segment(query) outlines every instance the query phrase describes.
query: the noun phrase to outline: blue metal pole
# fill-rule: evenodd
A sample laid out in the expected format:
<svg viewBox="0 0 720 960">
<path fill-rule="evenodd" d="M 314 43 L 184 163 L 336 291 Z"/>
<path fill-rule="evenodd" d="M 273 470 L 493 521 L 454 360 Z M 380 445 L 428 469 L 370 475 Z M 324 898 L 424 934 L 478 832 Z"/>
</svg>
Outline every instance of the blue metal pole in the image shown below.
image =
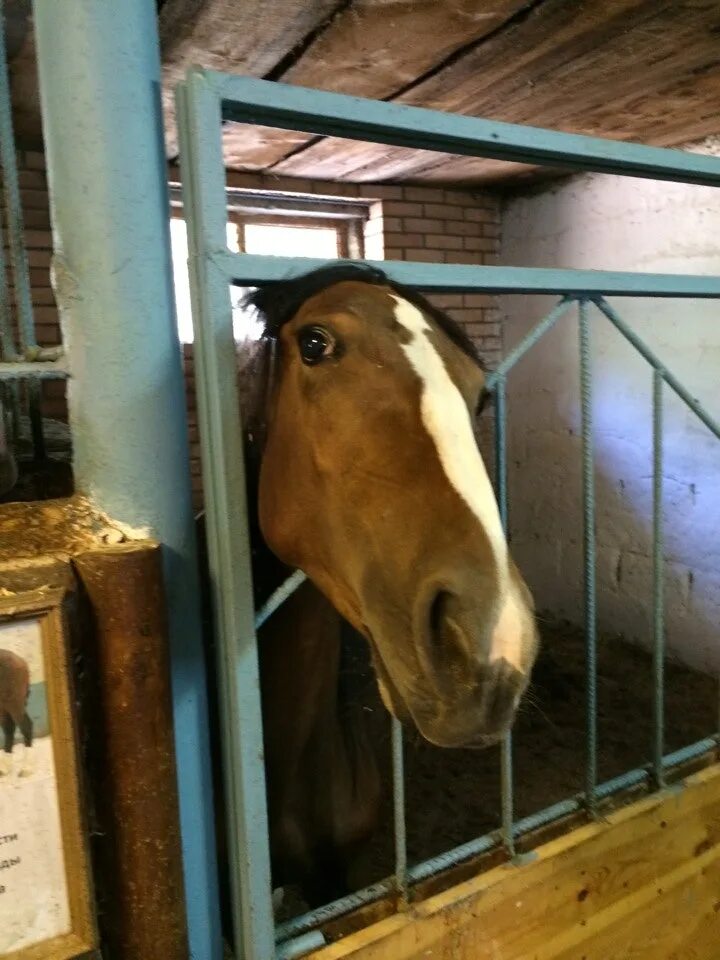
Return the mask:
<svg viewBox="0 0 720 960">
<path fill-rule="evenodd" d="M 155 3 L 151 0 L 72 0 L 34 0 L 34 15 L 56 256 L 55 287 L 67 334 L 68 357 L 72 373 L 69 398 L 77 486 L 104 512 L 139 535 L 155 537 L 163 543 L 171 646 L 175 731 L 190 949 L 193 960 L 217 960 L 222 956 L 209 755 L 208 714 L 190 490 L 188 447 L 180 351 L 175 327 L 169 237 L 169 210 L 160 116 L 160 76 Z"/>
</svg>

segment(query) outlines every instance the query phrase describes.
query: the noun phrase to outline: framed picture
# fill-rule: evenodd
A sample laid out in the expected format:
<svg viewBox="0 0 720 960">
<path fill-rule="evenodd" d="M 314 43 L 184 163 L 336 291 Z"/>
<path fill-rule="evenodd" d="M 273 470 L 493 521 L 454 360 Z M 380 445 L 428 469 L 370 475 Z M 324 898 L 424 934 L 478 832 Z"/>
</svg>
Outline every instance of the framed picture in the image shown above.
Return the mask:
<svg viewBox="0 0 720 960">
<path fill-rule="evenodd" d="M 62 591 L 57 589 L 0 597 L 0 960 L 71 960 L 97 947 L 86 840 L 83 832 L 76 748 Z"/>
</svg>

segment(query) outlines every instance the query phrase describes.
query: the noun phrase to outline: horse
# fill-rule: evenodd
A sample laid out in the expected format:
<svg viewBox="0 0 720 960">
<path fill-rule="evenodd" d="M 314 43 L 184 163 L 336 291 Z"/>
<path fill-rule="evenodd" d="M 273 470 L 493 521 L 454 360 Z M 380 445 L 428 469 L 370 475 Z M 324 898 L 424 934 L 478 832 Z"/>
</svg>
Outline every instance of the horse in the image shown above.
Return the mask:
<svg viewBox="0 0 720 960">
<path fill-rule="evenodd" d="M 0 649 L 0 722 L 4 736 L 3 752 L 7 760 L 0 769 L 0 774 L 10 773 L 16 728 L 21 730 L 26 751 L 33 746 L 33 722 L 27 711 L 27 704 L 30 687 L 30 676 L 27 662 L 15 653 L 5 649 Z"/>
<path fill-rule="evenodd" d="M 432 743 L 445 748 L 484 747 L 499 741 L 509 731 L 538 653 L 538 637 L 531 594 L 511 559 L 492 487 L 476 441 L 473 419 L 486 400 L 485 370 L 472 342 L 458 325 L 418 293 L 392 281 L 382 271 L 359 264 L 337 264 L 257 289 L 245 301 L 256 310 L 265 330 L 260 343 L 241 352 L 241 391 L 256 604 L 260 605 L 294 568 L 303 570 L 309 579 L 270 619 L 258 634 L 273 884 L 299 884 L 310 907 L 347 892 L 353 858 L 376 828 L 382 787 L 362 716 L 343 687 L 343 622 L 367 642 L 380 697 L 388 712 Z"/>
</svg>

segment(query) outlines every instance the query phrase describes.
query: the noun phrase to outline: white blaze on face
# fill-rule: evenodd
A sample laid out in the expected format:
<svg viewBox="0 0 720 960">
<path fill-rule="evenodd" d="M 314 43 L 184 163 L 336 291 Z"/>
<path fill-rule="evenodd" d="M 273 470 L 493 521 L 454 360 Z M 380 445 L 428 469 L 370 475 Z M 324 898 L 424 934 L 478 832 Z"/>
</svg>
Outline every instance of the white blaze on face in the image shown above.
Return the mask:
<svg viewBox="0 0 720 960">
<path fill-rule="evenodd" d="M 394 313 L 396 321 L 411 334 L 410 343 L 401 344 L 401 348 L 421 381 L 421 413 L 423 424 L 435 445 L 441 465 L 450 483 L 478 520 L 489 540 L 498 569 L 501 604 L 491 646 L 491 660 L 503 658 L 518 668 L 520 658 L 521 616 L 514 590 L 509 590 L 507 545 L 493 488 L 475 440 L 470 414 L 460 391 L 450 376 L 442 359 L 429 336 L 432 330 L 422 312 L 409 302 L 397 296 L 393 296 L 396 305 Z"/>
</svg>

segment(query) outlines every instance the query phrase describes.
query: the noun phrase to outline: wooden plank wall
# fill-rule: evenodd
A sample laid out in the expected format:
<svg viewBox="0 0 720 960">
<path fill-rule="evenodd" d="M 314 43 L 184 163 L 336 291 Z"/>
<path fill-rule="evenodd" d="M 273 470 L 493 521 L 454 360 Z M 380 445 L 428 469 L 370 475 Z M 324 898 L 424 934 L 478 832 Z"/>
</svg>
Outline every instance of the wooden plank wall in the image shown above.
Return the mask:
<svg viewBox="0 0 720 960">
<path fill-rule="evenodd" d="M 501 866 L 314 953 L 307 960 L 516 960 L 717 960 L 720 941 L 720 765 L 690 777 L 683 788 L 645 799 L 612 814 L 604 821 L 583 827 L 538 849 L 536 859 L 525 866 Z"/>
</svg>

